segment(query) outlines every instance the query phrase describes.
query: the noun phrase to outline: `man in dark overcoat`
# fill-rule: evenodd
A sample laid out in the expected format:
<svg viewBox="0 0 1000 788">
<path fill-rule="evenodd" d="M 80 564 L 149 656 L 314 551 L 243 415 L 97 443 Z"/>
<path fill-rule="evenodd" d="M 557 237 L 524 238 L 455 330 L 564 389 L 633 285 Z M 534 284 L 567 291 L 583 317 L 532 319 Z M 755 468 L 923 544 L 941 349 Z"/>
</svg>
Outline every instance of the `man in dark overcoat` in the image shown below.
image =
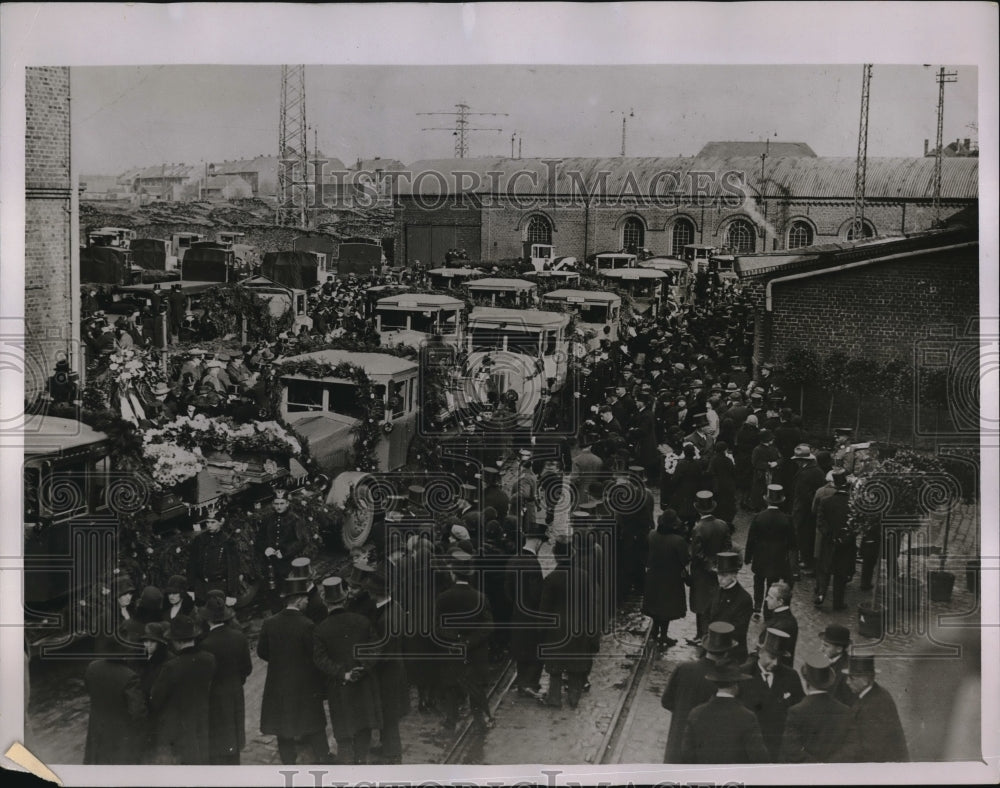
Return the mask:
<svg viewBox="0 0 1000 788">
<path fill-rule="evenodd" d="M 804 699 L 804 693 L 799 676 L 792 667 L 782 664 L 781 660 L 789 656 L 789 634 L 779 630 L 770 628 L 765 630 L 765 637 L 758 650 L 741 668 L 751 678 L 740 686 L 740 700 L 745 706 L 756 714 L 771 762 L 778 763 L 788 709 Z"/>
<path fill-rule="evenodd" d="M 844 626 L 830 623 L 823 631 L 819 633 L 821 654 L 829 661 L 831 667 L 834 671 L 835 679 L 834 685 L 830 690 L 830 694 L 841 703 L 846 706 L 852 706 L 856 696 L 851 691 L 846 681 L 846 675 L 843 671 L 848 667 L 849 657 L 849 649 L 852 643 L 850 630 Z"/>
<path fill-rule="evenodd" d="M 451 557 L 452 586 L 439 594 L 435 600 L 434 630 L 439 641 L 452 645 L 454 653 L 442 655 L 441 686 L 445 709 L 444 727 L 446 731 L 452 730 L 457 723 L 458 709 L 463 698 L 467 697 L 475 726 L 481 729 L 494 726 L 486 695 L 489 661 L 489 640 L 493 630 L 492 614 L 486 597 L 470 585 L 474 572 L 472 556 L 462 551 L 455 551 Z"/>
<path fill-rule="evenodd" d="M 714 685 L 715 693 L 711 699 L 693 709 L 688 717 L 682 744 L 682 758 L 684 763 L 701 764 L 766 763 L 769 757 L 756 715 L 737 700 L 741 684 L 749 678 L 735 663 L 728 662 L 714 665 L 704 677 Z"/>
<path fill-rule="evenodd" d="M 670 675 L 661 698 L 661 706 L 671 712 L 670 724 L 664 759 L 664 763 L 683 763 L 682 745 L 688 717 L 692 709 L 708 701 L 715 692 L 715 688 L 705 677 L 715 664 L 724 660 L 736 644 L 732 636 L 734 630 L 731 624 L 723 622 L 714 622 L 709 625 L 707 633 L 700 646 L 698 659 L 680 663 Z"/>
<path fill-rule="evenodd" d="M 854 535 L 851 531 L 848 524 L 850 491 L 846 471 L 836 468 L 833 472 L 834 493 L 819 504 L 817 520 L 816 580 L 814 604 L 818 608 L 823 605 L 832 577 L 833 583 L 833 611 L 846 610 L 845 595 L 847 581 L 854 573 L 856 548 Z"/>
<path fill-rule="evenodd" d="M 303 612 L 307 604 L 311 582 L 305 578 L 293 578 L 282 583 L 281 595 L 286 607 L 263 622 L 257 645 L 257 655 L 268 664 L 262 701 L 260 731 L 264 734 L 277 735 L 278 751 L 283 764 L 296 764 L 300 742 L 309 747 L 312 757 L 309 763 L 326 764 L 330 759 L 323 702 L 323 678 L 314 663 L 314 624 Z"/>
<path fill-rule="evenodd" d="M 906 742 L 896 705 L 888 691 L 876 682 L 874 656 L 851 653 L 845 673 L 848 686 L 857 697 L 849 710 L 849 729 L 843 746 L 835 755 L 836 761 L 859 762 L 906 762 L 910 760 Z"/>
<path fill-rule="evenodd" d="M 271 505 L 271 511 L 266 512 L 262 520 L 256 543 L 258 558 L 263 569 L 265 579 L 274 582 L 275 590 L 279 591 L 283 581 L 288 577 L 294 559 L 303 555 L 307 549 L 309 537 L 307 525 L 297 514 L 289 510 L 289 503 L 284 490 L 278 489 Z"/>
<path fill-rule="evenodd" d="M 737 663 L 741 663 L 748 658 L 747 638 L 750 622 L 753 612 L 753 601 L 748 592 L 739 584 L 737 576 L 740 566 L 739 553 L 723 552 L 716 555 L 716 568 L 718 576 L 718 586 L 715 591 L 709 610 L 710 621 L 724 621 L 734 625 L 734 638 L 738 641 L 731 655 Z"/>
<path fill-rule="evenodd" d="M 641 396 L 635 401 L 638 409 L 629 425 L 630 433 L 636 437 L 633 443 L 634 455 L 637 461 L 645 470 L 647 483 L 654 484 L 658 483 L 660 475 L 661 456 L 657 448 L 656 431 L 656 425 L 650 401 L 646 396 Z"/>
<path fill-rule="evenodd" d="M 380 735 L 381 752 L 380 763 L 396 764 L 401 762 L 402 748 L 399 728 L 400 720 L 409 710 L 409 688 L 405 667 L 405 658 L 402 641 L 404 630 L 404 613 L 399 603 L 391 597 L 388 580 L 382 567 L 365 574 L 364 586 L 371 599 L 369 611 L 374 633 L 374 640 L 358 648 L 358 657 L 369 660 L 379 686 L 382 720 Z"/>
<path fill-rule="evenodd" d="M 562 676 L 567 675 L 568 686 L 567 700 L 572 709 L 576 707 L 593 664 L 595 629 L 599 640 L 598 627 L 591 626 L 598 602 L 591 579 L 581 565 L 585 557 L 575 555 L 574 547 L 570 543 L 561 541 L 552 546 L 557 567 L 543 579 L 540 609 L 554 622 L 543 631 L 541 655 L 550 680 L 544 702 L 549 707 L 562 708 Z"/>
<path fill-rule="evenodd" d="M 356 647 L 375 641 L 375 633 L 371 621 L 361 614 L 345 610 L 348 599 L 341 577 L 328 577 L 322 581 L 323 594 L 328 610 L 328 616 L 316 626 L 314 634 L 314 661 L 326 679 L 326 693 L 333 732 L 338 746 L 337 759 L 341 765 L 366 765 L 373 732 L 383 727 L 378 683 L 374 673 L 367 661 L 358 658 Z"/>
<path fill-rule="evenodd" d="M 538 555 L 542 542 L 541 535 L 537 530 L 526 535 L 519 553 L 508 560 L 504 581 L 504 590 L 511 609 L 509 653 L 511 659 L 515 661 L 517 670 L 515 682 L 519 694 L 540 699 L 540 680 L 543 666 L 539 653 L 539 644 L 544 620 L 539 613 L 543 580 L 543 574 Z"/>
<path fill-rule="evenodd" d="M 803 466 L 796 477 L 793 495 L 792 510 L 792 519 L 796 534 L 796 543 L 802 570 L 807 574 L 814 573 L 815 517 L 812 511 L 812 504 L 816 491 L 824 485 L 826 472 L 820 466 L 816 458 L 810 454 L 809 459 L 803 460 Z"/>
<path fill-rule="evenodd" d="M 673 509 L 667 509 L 660 516 L 656 530 L 647 534 L 648 550 L 641 612 L 651 617 L 653 630 L 649 638 L 661 648 L 669 648 L 678 642 L 669 637 L 668 629 L 670 621 L 684 618 L 687 612 L 684 573 L 689 560 L 689 550 L 683 535 L 683 526 Z"/>
<path fill-rule="evenodd" d="M 209 716 L 210 730 L 209 747 L 210 763 L 218 765 L 239 765 L 241 752 L 245 745 L 245 708 L 244 685 L 252 670 L 252 662 L 247 638 L 239 626 L 234 624 L 235 614 L 232 607 L 227 604 L 222 591 L 210 591 L 202 615 L 210 629 L 199 644 L 199 649 L 215 657 L 215 669 L 209 697 Z"/>
<path fill-rule="evenodd" d="M 745 562 L 751 565 L 754 577 L 753 607 L 756 614 L 762 609 L 765 589 L 778 580 L 791 581 L 791 559 L 795 549 L 795 534 L 790 517 L 779 508 L 785 500 L 784 489 L 779 485 L 767 485 L 766 508 L 754 516 L 750 524 L 745 545 Z"/>
<path fill-rule="evenodd" d="M 694 507 L 701 517 L 695 524 L 691 538 L 691 566 L 690 609 L 696 613 L 698 637 L 703 637 L 709 622 L 714 620 L 708 617 L 714 596 L 718 588 L 718 580 L 714 567 L 715 555 L 730 550 L 732 545 L 729 524 L 713 516 L 716 503 L 712 492 L 703 490 L 697 493 Z"/>
<path fill-rule="evenodd" d="M 651 492 L 643 487 L 641 480 L 631 476 L 618 483 L 632 485 L 631 493 L 618 497 L 626 503 L 622 511 L 614 511 L 615 518 L 618 558 L 615 577 L 616 603 L 621 606 L 632 591 L 642 593 L 644 589 L 645 566 L 649 535 L 655 527 L 654 514 L 654 500 Z M 609 499 L 616 500 L 613 492 Z M 638 505 L 633 505 L 633 501 L 638 501 Z"/>
<path fill-rule="evenodd" d="M 780 754 L 782 763 L 831 763 L 834 754 L 842 747 L 849 724 L 849 709 L 831 696 L 829 691 L 834 688 L 836 677 L 826 658 L 819 656 L 810 656 L 800 670 L 804 680 L 806 697 L 788 710 Z"/>
<path fill-rule="evenodd" d="M 199 631 L 192 617 L 179 613 L 171 622 L 168 637 L 172 642 L 176 655 L 165 663 L 152 687 L 150 695 L 150 711 L 159 717 L 159 730 L 156 737 L 157 749 L 166 753 L 176 765 L 206 765 L 210 763 L 209 741 L 210 737 L 209 695 L 216 667 L 215 657 L 210 653 L 196 649 L 195 641 Z"/>
<path fill-rule="evenodd" d="M 107 658 L 95 660 L 88 665 L 84 675 L 84 685 L 90 697 L 90 708 L 83 764 L 92 765 L 109 765 L 136 764 L 141 763 L 144 737 L 144 725 L 147 719 L 147 708 L 139 677 L 126 661 L 133 656 L 133 647 L 116 638 L 108 638 L 106 645 Z"/>
<path fill-rule="evenodd" d="M 506 493 L 502 490 L 500 472 L 498 468 L 487 465 L 483 467 L 483 482 L 485 486 L 482 495 L 482 508 L 491 507 L 497 512 L 497 519 L 502 522 L 509 510 L 510 500 Z"/>
<path fill-rule="evenodd" d="M 210 514 L 203 523 L 205 530 L 192 540 L 188 567 L 188 576 L 192 584 L 196 600 L 200 603 L 204 603 L 210 590 L 221 590 L 226 597 L 236 597 L 239 589 L 239 558 L 236 545 L 224 528 L 224 520 L 220 515 Z"/>
</svg>

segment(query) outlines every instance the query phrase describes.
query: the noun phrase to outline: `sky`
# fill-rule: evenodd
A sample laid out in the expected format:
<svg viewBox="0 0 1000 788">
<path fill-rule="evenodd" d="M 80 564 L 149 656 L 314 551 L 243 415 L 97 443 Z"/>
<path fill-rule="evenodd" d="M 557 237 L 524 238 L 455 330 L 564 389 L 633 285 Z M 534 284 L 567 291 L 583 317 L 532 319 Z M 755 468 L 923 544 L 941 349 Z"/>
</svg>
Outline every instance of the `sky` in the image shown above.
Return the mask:
<svg viewBox="0 0 1000 788">
<path fill-rule="evenodd" d="M 545 66 L 306 66 L 306 97 L 309 144 L 349 165 L 359 158 L 394 158 L 408 164 L 423 158 L 452 158 L 455 138 L 450 131 L 421 131 L 428 127 L 454 127 L 454 116 L 421 116 L 420 112 L 454 112 L 456 103 L 468 103 L 472 112 L 505 113 L 470 117 L 469 126 L 501 130 L 469 133 L 469 156 L 510 156 L 512 135 L 519 134 L 523 157 L 608 157 L 620 154 L 623 111 L 627 113 L 626 150 L 628 156 L 687 156 L 696 154 L 705 142 L 722 140 L 806 142 L 820 156 L 856 156 L 862 65 L 822 66 Z M 167 66 L 72 68 L 74 156 L 81 173 L 113 175 L 135 166 L 222 160 L 277 153 L 281 74 L 280 66 Z M 935 144 L 937 100 L 936 66 L 874 66 L 869 117 L 868 156 L 920 156 L 925 137 Z M 944 140 L 976 138 L 977 106 L 977 69 L 945 65 L 959 80 L 946 86 Z"/>
</svg>

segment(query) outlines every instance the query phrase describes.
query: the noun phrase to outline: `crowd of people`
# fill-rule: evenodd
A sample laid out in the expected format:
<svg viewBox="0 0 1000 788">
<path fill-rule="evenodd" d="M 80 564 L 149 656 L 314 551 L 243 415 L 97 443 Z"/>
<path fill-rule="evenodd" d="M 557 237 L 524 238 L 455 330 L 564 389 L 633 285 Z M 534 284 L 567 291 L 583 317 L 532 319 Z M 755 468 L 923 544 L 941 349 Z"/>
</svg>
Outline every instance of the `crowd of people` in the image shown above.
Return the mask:
<svg viewBox="0 0 1000 788">
<path fill-rule="evenodd" d="M 832 609 L 843 610 L 846 584 L 854 573 L 856 543 L 847 523 L 847 503 L 854 463 L 849 430 L 840 430 L 832 445 L 807 432 L 790 406 L 778 371 L 768 364 L 752 375 L 753 314 L 738 288 L 725 287 L 694 304 L 624 320 L 619 341 L 602 338 L 591 350 L 581 338 L 567 387 L 542 399 L 542 428 L 494 463 L 467 457 L 458 463 L 465 483 L 457 512 L 380 549 L 373 564 L 358 556 L 342 576 L 314 577 L 301 551 L 301 527 L 275 499 L 276 516 L 261 542 L 264 560 L 279 568 L 273 582 L 280 610 L 264 621 L 255 650 L 268 665 L 259 730 L 275 736 L 282 763 L 295 763 L 303 749 L 312 763 L 400 763 L 399 722 L 414 687 L 419 712 L 440 714 L 445 731 L 453 731 L 465 703 L 480 731 L 494 726 L 485 695 L 490 665 L 506 655 L 516 663 L 516 692 L 551 707 L 578 706 L 609 621 L 633 597 L 652 622 L 651 644 L 661 653 L 676 645 L 669 624 L 694 612 L 699 659 L 675 668 L 661 702 L 671 713 L 666 761 L 691 763 L 907 759 L 893 700 L 876 682 L 871 656 L 849 653 L 850 632 L 831 625 L 824 634 L 827 658 L 808 657 L 798 677 L 792 666 L 799 629 L 790 606 L 794 589 L 813 576 L 812 603 L 822 608 L 832 585 Z M 168 588 L 118 594 L 120 624 L 146 654 L 113 653 L 87 669 L 92 702 L 87 763 L 238 763 L 244 740 L 244 683 L 250 672 L 249 643 L 233 616 L 234 567 L 219 521 L 208 522 L 187 577 L 174 578 Z M 168 383 L 153 389 L 152 420 L 186 412 L 257 413 L 274 359 L 306 350 L 316 336 L 371 337 L 370 281 L 328 279 L 312 293 L 313 330 L 221 354 L 189 349 Z M 419 491 L 404 509 L 376 515 L 385 526 L 427 521 Z M 104 732 L 128 727 L 135 750 L 102 743 Z M 861 585 L 870 588 L 878 553 L 865 553 Z M 461 439 L 485 447 L 489 436 L 474 424 Z M 753 589 L 743 589 L 736 576 L 745 562 L 752 569 Z M 614 522 L 613 543 L 602 541 L 600 524 Z M 629 506 L 614 505 L 621 486 L 631 489 Z M 745 534 L 736 531 L 740 511 L 751 517 Z M 765 624 L 759 641 L 749 635 L 754 619 Z M 560 508 L 569 511 L 568 529 L 555 521 Z M 331 755 L 328 721 L 338 754 Z M 517 468 L 506 482 L 500 470 Z"/>
</svg>

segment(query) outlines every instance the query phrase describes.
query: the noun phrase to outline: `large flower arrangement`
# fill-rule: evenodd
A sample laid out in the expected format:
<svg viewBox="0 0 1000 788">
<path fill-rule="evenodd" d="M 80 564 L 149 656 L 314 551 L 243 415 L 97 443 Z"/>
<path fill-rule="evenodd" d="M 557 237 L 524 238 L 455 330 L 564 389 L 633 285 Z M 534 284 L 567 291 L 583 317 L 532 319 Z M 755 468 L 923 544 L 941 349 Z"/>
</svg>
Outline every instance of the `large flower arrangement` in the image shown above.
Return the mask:
<svg viewBox="0 0 1000 788">
<path fill-rule="evenodd" d="M 143 456 L 151 465 L 149 471 L 156 486 L 160 490 L 173 487 L 177 484 L 195 476 L 205 467 L 206 463 L 200 448 L 196 447 L 191 451 L 179 446 L 166 443 L 146 443 L 143 448 Z"/>
<path fill-rule="evenodd" d="M 174 444 L 185 449 L 205 451 L 237 451 L 276 455 L 284 457 L 301 456 L 303 449 L 301 443 L 276 421 L 255 421 L 236 426 L 228 419 L 197 414 L 193 417 L 180 416 L 173 421 L 159 428 L 146 431 L 143 442 L 147 445 L 158 443 Z"/>
<path fill-rule="evenodd" d="M 95 411 L 117 406 L 116 399 L 134 391 L 142 391 L 163 379 L 161 362 L 156 352 L 130 348 L 116 350 L 109 356 L 107 366 L 101 368 L 99 372 L 89 379 L 83 397 L 85 407 Z"/>
</svg>

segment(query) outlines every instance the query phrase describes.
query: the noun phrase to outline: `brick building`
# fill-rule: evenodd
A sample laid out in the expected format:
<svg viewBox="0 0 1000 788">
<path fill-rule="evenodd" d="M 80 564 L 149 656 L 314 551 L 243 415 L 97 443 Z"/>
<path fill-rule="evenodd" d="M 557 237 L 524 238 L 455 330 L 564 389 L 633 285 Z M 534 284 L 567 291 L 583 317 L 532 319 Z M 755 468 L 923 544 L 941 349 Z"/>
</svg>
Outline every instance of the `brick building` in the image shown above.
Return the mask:
<svg viewBox="0 0 1000 788">
<path fill-rule="evenodd" d="M 30 398 L 42 390 L 58 359 L 66 356 L 73 370 L 80 370 L 82 364 L 79 352 L 78 205 L 71 173 L 70 108 L 70 69 L 63 67 L 27 67 L 26 71 L 25 218 L 25 396 Z"/>
<path fill-rule="evenodd" d="M 959 215 L 948 227 L 897 238 L 868 240 L 857 243 L 831 244 L 784 253 L 738 256 L 735 264 L 744 288 L 750 292 L 756 305 L 755 362 L 783 362 L 794 347 L 809 348 L 823 358 L 836 351 L 871 360 L 873 364 L 913 359 L 916 345 L 948 326 L 960 337 L 970 320 L 979 316 L 979 264 L 978 223 L 972 210 Z"/>
<path fill-rule="evenodd" d="M 806 145 L 796 142 L 790 149 L 772 145 L 780 155 L 701 156 L 685 158 L 448 159 L 419 161 L 402 173 L 395 173 L 397 259 L 407 262 L 440 263 L 449 247 L 465 248 L 471 259 L 497 261 L 521 256 L 524 241 L 553 243 L 557 255 L 588 256 L 596 252 L 642 247 L 658 254 L 676 254 L 687 243 L 709 244 L 738 253 L 776 251 L 850 239 L 853 214 L 855 159 L 816 157 Z M 889 236 L 916 232 L 933 226 L 933 158 L 869 158 L 866 197 L 865 236 Z M 978 159 L 955 157 L 942 162 L 941 206 L 946 217 L 978 201 Z M 736 143 L 713 143 L 707 150 L 747 152 Z"/>
</svg>

